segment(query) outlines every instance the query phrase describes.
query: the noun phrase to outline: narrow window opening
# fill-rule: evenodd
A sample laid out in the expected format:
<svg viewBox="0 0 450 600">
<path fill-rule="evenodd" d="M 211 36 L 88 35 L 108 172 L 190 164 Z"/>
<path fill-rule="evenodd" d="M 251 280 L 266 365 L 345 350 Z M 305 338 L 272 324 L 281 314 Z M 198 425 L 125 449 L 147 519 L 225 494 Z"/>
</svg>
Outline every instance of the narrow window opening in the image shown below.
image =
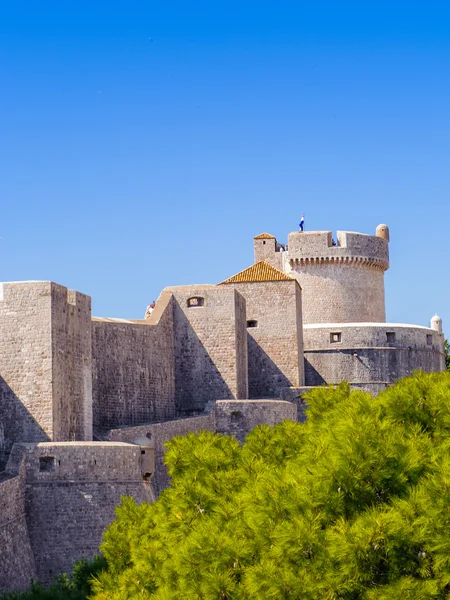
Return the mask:
<svg viewBox="0 0 450 600">
<path fill-rule="evenodd" d="M 330 343 L 337 343 L 342 341 L 342 333 L 340 332 L 333 332 L 331 333 L 330 334 Z"/>
<path fill-rule="evenodd" d="M 204 306 L 204 298 L 202 297 L 192 297 L 187 300 L 187 306 L 190 307 L 199 307 Z"/>
<path fill-rule="evenodd" d="M 42 472 L 50 472 L 54 471 L 55 467 L 55 461 L 54 457 L 40 457 L 39 462 L 39 470 Z"/>
<path fill-rule="evenodd" d="M 432 334 L 427 334 L 427 345 L 432 345 L 433 340 L 432 339 Z"/>
<path fill-rule="evenodd" d="M 145 455 L 146 451 L 142 449 L 141 450 L 141 455 Z"/>
<path fill-rule="evenodd" d="M 258 321 L 256 320 L 248 320 L 247 323 L 247 328 L 253 328 L 258 327 Z"/>
<path fill-rule="evenodd" d="M 263 241 L 263 245 L 267 244 L 266 243 L 266 241 Z"/>
<path fill-rule="evenodd" d="M 396 336 L 395 332 L 386 332 L 386 338 L 388 343 L 394 343 L 395 341 Z"/>
</svg>

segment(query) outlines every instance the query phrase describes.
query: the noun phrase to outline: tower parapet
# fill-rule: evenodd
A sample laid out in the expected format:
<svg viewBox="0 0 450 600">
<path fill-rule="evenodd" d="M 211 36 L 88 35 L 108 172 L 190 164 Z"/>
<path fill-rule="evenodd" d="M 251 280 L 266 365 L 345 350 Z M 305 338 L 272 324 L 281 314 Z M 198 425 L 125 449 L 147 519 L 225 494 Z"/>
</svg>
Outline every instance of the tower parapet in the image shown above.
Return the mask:
<svg viewBox="0 0 450 600">
<path fill-rule="evenodd" d="M 333 240 L 332 231 L 317 231 L 315 232 L 296 232 L 289 234 L 288 253 L 288 258 L 291 268 L 295 270 L 299 265 L 316 264 L 343 263 L 347 265 L 362 265 L 384 271 L 389 268 L 389 258 L 388 243 L 385 238 L 358 233 L 341 231 L 337 231 L 337 242 Z"/>
</svg>

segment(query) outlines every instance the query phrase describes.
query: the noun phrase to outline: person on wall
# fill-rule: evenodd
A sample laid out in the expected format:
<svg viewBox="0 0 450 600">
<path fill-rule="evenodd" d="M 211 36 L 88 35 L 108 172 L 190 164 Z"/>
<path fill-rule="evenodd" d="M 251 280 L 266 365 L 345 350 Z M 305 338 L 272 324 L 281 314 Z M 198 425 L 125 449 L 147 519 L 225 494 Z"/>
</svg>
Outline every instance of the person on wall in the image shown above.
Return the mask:
<svg viewBox="0 0 450 600">
<path fill-rule="evenodd" d="M 304 231 L 304 215 L 303 213 L 299 224 L 299 231 L 302 232 Z"/>
</svg>

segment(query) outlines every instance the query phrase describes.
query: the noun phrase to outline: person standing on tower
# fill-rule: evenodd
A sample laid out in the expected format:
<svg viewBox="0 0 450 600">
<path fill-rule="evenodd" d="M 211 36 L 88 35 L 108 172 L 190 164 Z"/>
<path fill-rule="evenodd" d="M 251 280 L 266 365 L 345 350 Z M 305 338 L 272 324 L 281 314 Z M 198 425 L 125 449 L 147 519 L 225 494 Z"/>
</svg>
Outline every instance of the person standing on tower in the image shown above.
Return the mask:
<svg viewBox="0 0 450 600">
<path fill-rule="evenodd" d="M 302 232 L 304 231 L 304 215 L 303 213 L 299 224 L 299 231 Z"/>
</svg>

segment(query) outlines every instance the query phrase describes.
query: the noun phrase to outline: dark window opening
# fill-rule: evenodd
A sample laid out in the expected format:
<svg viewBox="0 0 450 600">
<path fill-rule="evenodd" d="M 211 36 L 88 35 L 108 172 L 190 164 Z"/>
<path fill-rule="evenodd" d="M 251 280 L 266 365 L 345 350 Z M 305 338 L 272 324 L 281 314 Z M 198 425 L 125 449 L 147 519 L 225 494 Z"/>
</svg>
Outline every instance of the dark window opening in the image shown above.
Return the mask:
<svg viewBox="0 0 450 600">
<path fill-rule="evenodd" d="M 41 457 L 39 460 L 39 470 L 42 472 L 50 472 L 54 471 L 55 467 L 55 461 L 54 457 Z"/>
<path fill-rule="evenodd" d="M 388 343 L 393 343 L 395 342 L 395 338 L 396 336 L 395 332 L 386 332 L 386 338 Z"/>
<path fill-rule="evenodd" d="M 254 328 L 258 326 L 258 321 L 256 320 L 248 320 L 247 323 L 247 328 Z"/>
<path fill-rule="evenodd" d="M 141 455 L 145 455 L 146 451 L 142 449 L 141 450 Z"/>
<path fill-rule="evenodd" d="M 190 307 L 199 307 L 204 306 L 204 298 L 202 297 L 192 297 L 187 300 L 187 306 Z"/>
<path fill-rule="evenodd" d="M 427 345 L 432 345 L 433 340 L 432 339 L 432 334 L 427 334 Z"/>
<path fill-rule="evenodd" d="M 342 333 L 340 332 L 334 332 L 330 333 L 330 343 L 334 343 L 341 342 L 342 340 Z"/>
<path fill-rule="evenodd" d="M 263 241 L 263 245 L 267 244 L 266 243 L 266 241 Z"/>
</svg>

